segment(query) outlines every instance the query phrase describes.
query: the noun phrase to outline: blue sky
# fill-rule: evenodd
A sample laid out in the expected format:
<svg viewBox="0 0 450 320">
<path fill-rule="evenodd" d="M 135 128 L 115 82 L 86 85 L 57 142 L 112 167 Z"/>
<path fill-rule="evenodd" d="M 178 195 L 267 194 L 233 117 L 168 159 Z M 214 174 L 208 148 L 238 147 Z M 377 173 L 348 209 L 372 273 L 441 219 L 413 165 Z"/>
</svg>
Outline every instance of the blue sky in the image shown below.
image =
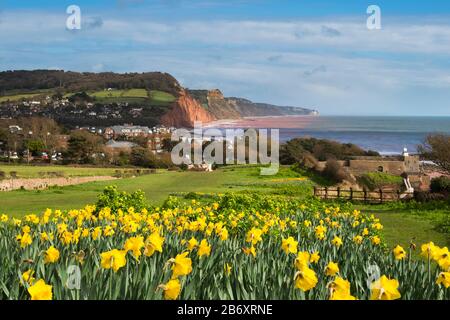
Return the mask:
<svg viewBox="0 0 450 320">
<path fill-rule="evenodd" d="M 450 115 L 450 1 L 440 0 L 424 1 L 388 0 L 384 1 L 342 0 L 289 1 L 277 0 L 134 0 L 98 1 L 76 0 L 68 1 L 0 0 L 0 70 L 50 68 L 80 71 L 105 71 L 128 72 L 161 71 L 172 73 L 186 88 L 220 88 L 226 96 L 239 96 L 262 102 L 316 108 L 323 114 L 386 115 Z M 66 29 L 66 7 L 73 4 L 78 5 L 82 11 L 81 30 L 71 31 Z M 366 26 L 367 6 L 375 4 L 381 8 L 382 30 L 368 30 Z"/>
</svg>

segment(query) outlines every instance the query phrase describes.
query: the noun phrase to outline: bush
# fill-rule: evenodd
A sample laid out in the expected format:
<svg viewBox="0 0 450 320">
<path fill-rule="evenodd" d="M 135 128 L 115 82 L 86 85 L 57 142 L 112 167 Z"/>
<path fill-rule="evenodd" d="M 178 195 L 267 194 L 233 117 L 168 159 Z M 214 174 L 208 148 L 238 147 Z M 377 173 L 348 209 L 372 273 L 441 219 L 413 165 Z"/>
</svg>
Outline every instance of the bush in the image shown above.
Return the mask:
<svg viewBox="0 0 450 320">
<path fill-rule="evenodd" d="M 450 191 L 450 178 L 445 176 L 440 176 L 442 177 L 435 178 L 431 180 L 430 188 L 432 192 L 437 193 L 442 192 L 449 193 Z"/>
<path fill-rule="evenodd" d="M 421 202 L 441 201 L 445 200 L 446 198 L 447 197 L 443 194 L 438 193 L 422 192 L 415 192 L 415 197 L 416 201 Z"/>
<path fill-rule="evenodd" d="M 322 170 L 322 175 L 331 180 L 332 180 L 337 183 L 340 183 L 349 178 L 347 173 L 337 160 L 333 159 L 329 159 L 331 160 L 327 160 L 326 165 L 323 171 Z"/>
<path fill-rule="evenodd" d="M 112 211 L 112 212 L 116 212 L 120 209 L 124 211 L 128 211 L 128 208 L 133 207 L 136 211 L 140 211 L 148 206 L 146 202 L 145 195 L 141 190 L 136 191 L 132 193 L 128 193 L 124 191 L 118 191 L 116 186 L 107 186 L 104 190 L 99 196 L 96 204 L 96 208 L 97 212 L 103 208 L 109 207 Z"/>
</svg>

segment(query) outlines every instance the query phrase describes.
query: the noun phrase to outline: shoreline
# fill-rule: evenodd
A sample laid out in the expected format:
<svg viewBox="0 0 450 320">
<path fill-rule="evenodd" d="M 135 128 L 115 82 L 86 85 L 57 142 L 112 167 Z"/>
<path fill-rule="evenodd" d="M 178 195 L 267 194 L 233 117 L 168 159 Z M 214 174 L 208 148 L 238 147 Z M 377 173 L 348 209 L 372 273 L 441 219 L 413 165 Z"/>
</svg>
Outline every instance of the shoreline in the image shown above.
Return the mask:
<svg viewBox="0 0 450 320">
<path fill-rule="evenodd" d="M 220 129 L 233 128 L 257 128 L 261 129 L 265 128 L 276 129 L 304 129 L 311 121 L 309 120 L 321 117 L 318 115 L 297 115 L 289 116 L 283 115 L 281 116 L 264 116 L 248 117 L 244 117 L 240 119 L 222 119 L 209 122 L 203 125 L 203 127 L 208 128 L 216 128 Z"/>
</svg>

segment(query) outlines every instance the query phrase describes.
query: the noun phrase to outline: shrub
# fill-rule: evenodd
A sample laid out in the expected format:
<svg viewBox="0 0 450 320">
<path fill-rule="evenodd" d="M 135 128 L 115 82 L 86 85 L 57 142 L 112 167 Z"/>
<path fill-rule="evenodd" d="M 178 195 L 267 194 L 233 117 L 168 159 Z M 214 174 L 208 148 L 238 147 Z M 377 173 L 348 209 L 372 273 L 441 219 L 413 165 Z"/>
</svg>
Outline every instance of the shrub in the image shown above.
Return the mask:
<svg viewBox="0 0 450 320">
<path fill-rule="evenodd" d="M 322 173 L 325 177 L 332 180 L 337 183 L 340 183 L 349 178 L 347 173 L 337 160 L 333 159 L 329 159 L 331 160 L 327 160 L 326 165 Z"/>
<path fill-rule="evenodd" d="M 444 194 L 437 193 L 423 192 L 415 192 L 415 197 L 416 201 L 421 202 L 440 201 L 445 200 L 446 198 Z"/>
<path fill-rule="evenodd" d="M 450 192 L 450 178 L 445 176 L 440 176 L 442 177 L 435 178 L 431 180 L 430 188 L 432 192 L 436 193 L 443 192 L 447 193 Z"/>
<path fill-rule="evenodd" d="M 124 211 L 128 211 L 128 208 L 133 207 L 136 211 L 140 211 L 148 206 L 145 199 L 145 194 L 140 190 L 136 191 L 132 193 L 128 193 L 124 191 L 118 191 L 116 186 L 107 186 L 104 190 L 99 196 L 96 204 L 97 212 L 101 209 L 108 207 L 114 212 L 120 209 Z"/>
</svg>

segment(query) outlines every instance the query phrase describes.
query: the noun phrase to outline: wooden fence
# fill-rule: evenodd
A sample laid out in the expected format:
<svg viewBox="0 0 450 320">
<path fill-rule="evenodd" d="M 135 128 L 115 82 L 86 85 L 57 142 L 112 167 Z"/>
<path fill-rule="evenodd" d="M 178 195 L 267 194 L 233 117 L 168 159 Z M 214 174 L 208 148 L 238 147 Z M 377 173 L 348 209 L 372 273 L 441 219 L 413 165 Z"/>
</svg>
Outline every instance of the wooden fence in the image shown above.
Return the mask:
<svg viewBox="0 0 450 320">
<path fill-rule="evenodd" d="M 339 188 L 340 187 L 334 188 L 323 187 L 325 188 L 314 187 L 314 195 L 323 199 L 339 199 L 353 201 L 360 201 L 368 203 L 382 203 L 392 201 L 404 200 L 414 198 L 414 193 L 408 193 L 402 192 L 398 190 L 387 190 L 379 189 L 374 191 L 364 190 L 354 190 L 352 187 L 347 190 Z"/>
</svg>

